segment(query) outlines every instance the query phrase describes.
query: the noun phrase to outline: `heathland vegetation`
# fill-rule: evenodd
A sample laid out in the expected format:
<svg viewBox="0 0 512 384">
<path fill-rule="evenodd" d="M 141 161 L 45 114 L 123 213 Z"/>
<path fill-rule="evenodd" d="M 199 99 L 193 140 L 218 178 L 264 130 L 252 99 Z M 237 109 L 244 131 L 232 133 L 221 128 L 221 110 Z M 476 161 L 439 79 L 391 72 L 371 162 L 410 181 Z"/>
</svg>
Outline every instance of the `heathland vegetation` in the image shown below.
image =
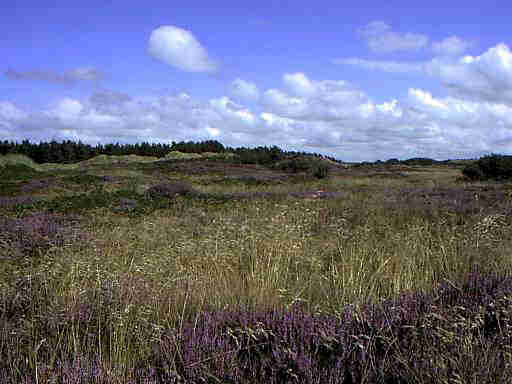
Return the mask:
<svg viewBox="0 0 512 384">
<path fill-rule="evenodd" d="M 0 142 L 0 383 L 501 383 L 512 382 L 512 190 L 510 157 L 495 154 L 476 160 L 440 161 L 422 158 L 350 164 L 316 154 L 283 151 L 277 147 L 228 148 L 217 142 L 89 146 L 69 141 L 36 144 Z"/>
</svg>

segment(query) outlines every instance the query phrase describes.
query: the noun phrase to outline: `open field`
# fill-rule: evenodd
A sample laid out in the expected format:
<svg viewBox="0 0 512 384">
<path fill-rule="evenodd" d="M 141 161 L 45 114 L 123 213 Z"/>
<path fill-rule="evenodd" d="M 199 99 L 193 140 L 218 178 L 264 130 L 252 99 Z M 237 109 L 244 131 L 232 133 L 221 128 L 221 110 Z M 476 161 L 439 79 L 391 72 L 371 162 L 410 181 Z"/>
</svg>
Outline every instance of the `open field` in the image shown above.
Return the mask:
<svg viewBox="0 0 512 384">
<path fill-rule="evenodd" d="M 461 177 L 462 166 L 409 167 L 405 166 L 355 167 L 331 166 L 328 179 L 317 179 L 304 174 L 231 163 L 226 159 L 115 159 L 104 157 L 66 166 L 35 165 L 22 158 L 0 167 L 0 383 L 261 383 L 416 383 L 503 383 L 512 378 L 512 184 L 491 182 L 467 183 Z"/>
</svg>

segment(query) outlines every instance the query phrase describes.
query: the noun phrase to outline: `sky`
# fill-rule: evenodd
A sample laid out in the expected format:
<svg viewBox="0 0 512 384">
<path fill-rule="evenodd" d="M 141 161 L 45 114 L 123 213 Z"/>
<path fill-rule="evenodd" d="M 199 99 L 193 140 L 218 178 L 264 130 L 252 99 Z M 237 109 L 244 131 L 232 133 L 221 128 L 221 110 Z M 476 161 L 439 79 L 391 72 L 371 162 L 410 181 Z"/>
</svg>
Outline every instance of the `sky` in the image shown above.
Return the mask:
<svg viewBox="0 0 512 384">
<path fill-rule="evenodd" d="M 512 5 L 511 1 L 433 0 L 428 2 L 365 0 L 355 2 L 325 1 L 223 1 L 95 1 L 82 2 L 36 0 L 0 2 L 0 81 L 0 140 L 37 142 L 71 140 L 90 144 L 218 140 L 227 146 L 278 146 L 282 149 L 320 153 L 350 162 L 429 157 L 437 160 L 475 158 L 491 153 L 512 154 Z"/>
</svg>

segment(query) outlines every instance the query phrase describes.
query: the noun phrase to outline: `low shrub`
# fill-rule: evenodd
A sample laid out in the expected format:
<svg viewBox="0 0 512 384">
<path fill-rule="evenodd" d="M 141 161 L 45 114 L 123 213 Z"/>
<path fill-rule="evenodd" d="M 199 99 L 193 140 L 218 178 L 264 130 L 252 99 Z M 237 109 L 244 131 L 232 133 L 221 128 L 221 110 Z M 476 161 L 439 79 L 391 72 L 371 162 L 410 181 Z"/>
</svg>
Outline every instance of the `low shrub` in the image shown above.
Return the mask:
<svg viewBox="0 0 512 384">
<path fill-rule="evenodd" d="M 462 172 L 467 179 L 475 181 L 476 180 L 506 180 L 512 178 L 512 156 L 493 154 L 481 158 L 474 164 L 469 165 L 464 168 Z"/>
<path fill-rule="evenodd" d="M 484 179 L 484 174 L 482 170 L 476 164 L 472 164 L 465 167 L 462 172 L 464 176 L 468 179 L 473 181 L 482 180 Z"/>
<path fill-rule="evenodd" d="M 317 164 L 313 169 L 313 173 L 312 171 L 313 176 L 319 179 L 323 179 L 328 177 L 329 169 L 329 167 L 325 164 Z"/>
<path fill-rule="evenodd" d="M 305 172 L 316 178 L 321 179 L 328 177 L 329 169 L 328 165 L 316 159 L 310 159 L 302 157 L 297 157 L 282 161 L 278 163 L 273 167 L 281 170 L 290 172 L 294 173 Z"/>
</svg>

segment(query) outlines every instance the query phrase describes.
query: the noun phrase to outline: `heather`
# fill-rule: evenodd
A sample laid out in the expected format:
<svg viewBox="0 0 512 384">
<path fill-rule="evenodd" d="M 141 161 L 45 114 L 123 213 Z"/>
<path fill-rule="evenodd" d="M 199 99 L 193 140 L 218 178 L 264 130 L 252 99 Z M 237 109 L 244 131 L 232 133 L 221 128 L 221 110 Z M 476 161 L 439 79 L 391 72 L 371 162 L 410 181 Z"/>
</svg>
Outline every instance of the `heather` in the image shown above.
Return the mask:
<svg viewBox="0 0 512 384">
<path fill-rule="evenodd" d="M 286 154 L 273 147 L 252 151 L 239 149 L 233 156 L 164 156 L 156 146 L 131 148 L 154 158 L 141 161 L 136 157 L 124 160 L 120 152 L 74 162 L 72 167 L 35 168 L 26 158 L 20 167 L 14 160 L 0 167 L 0 196 L 0 381 L 7 383 L 463 383 L 504 383 L 512 378 L 511 332 L 512 276 L 510 215 L 512 186 L 504 180 L 472 180 L 463 174 L 465 163 L 437 163 L 423 158 L 349 166 L 318 157 L 304 158 L 304 154 Z M 171 150 L 186 153 L 227 152 L 214 144 L 176 143 Z"/>
</svg>

